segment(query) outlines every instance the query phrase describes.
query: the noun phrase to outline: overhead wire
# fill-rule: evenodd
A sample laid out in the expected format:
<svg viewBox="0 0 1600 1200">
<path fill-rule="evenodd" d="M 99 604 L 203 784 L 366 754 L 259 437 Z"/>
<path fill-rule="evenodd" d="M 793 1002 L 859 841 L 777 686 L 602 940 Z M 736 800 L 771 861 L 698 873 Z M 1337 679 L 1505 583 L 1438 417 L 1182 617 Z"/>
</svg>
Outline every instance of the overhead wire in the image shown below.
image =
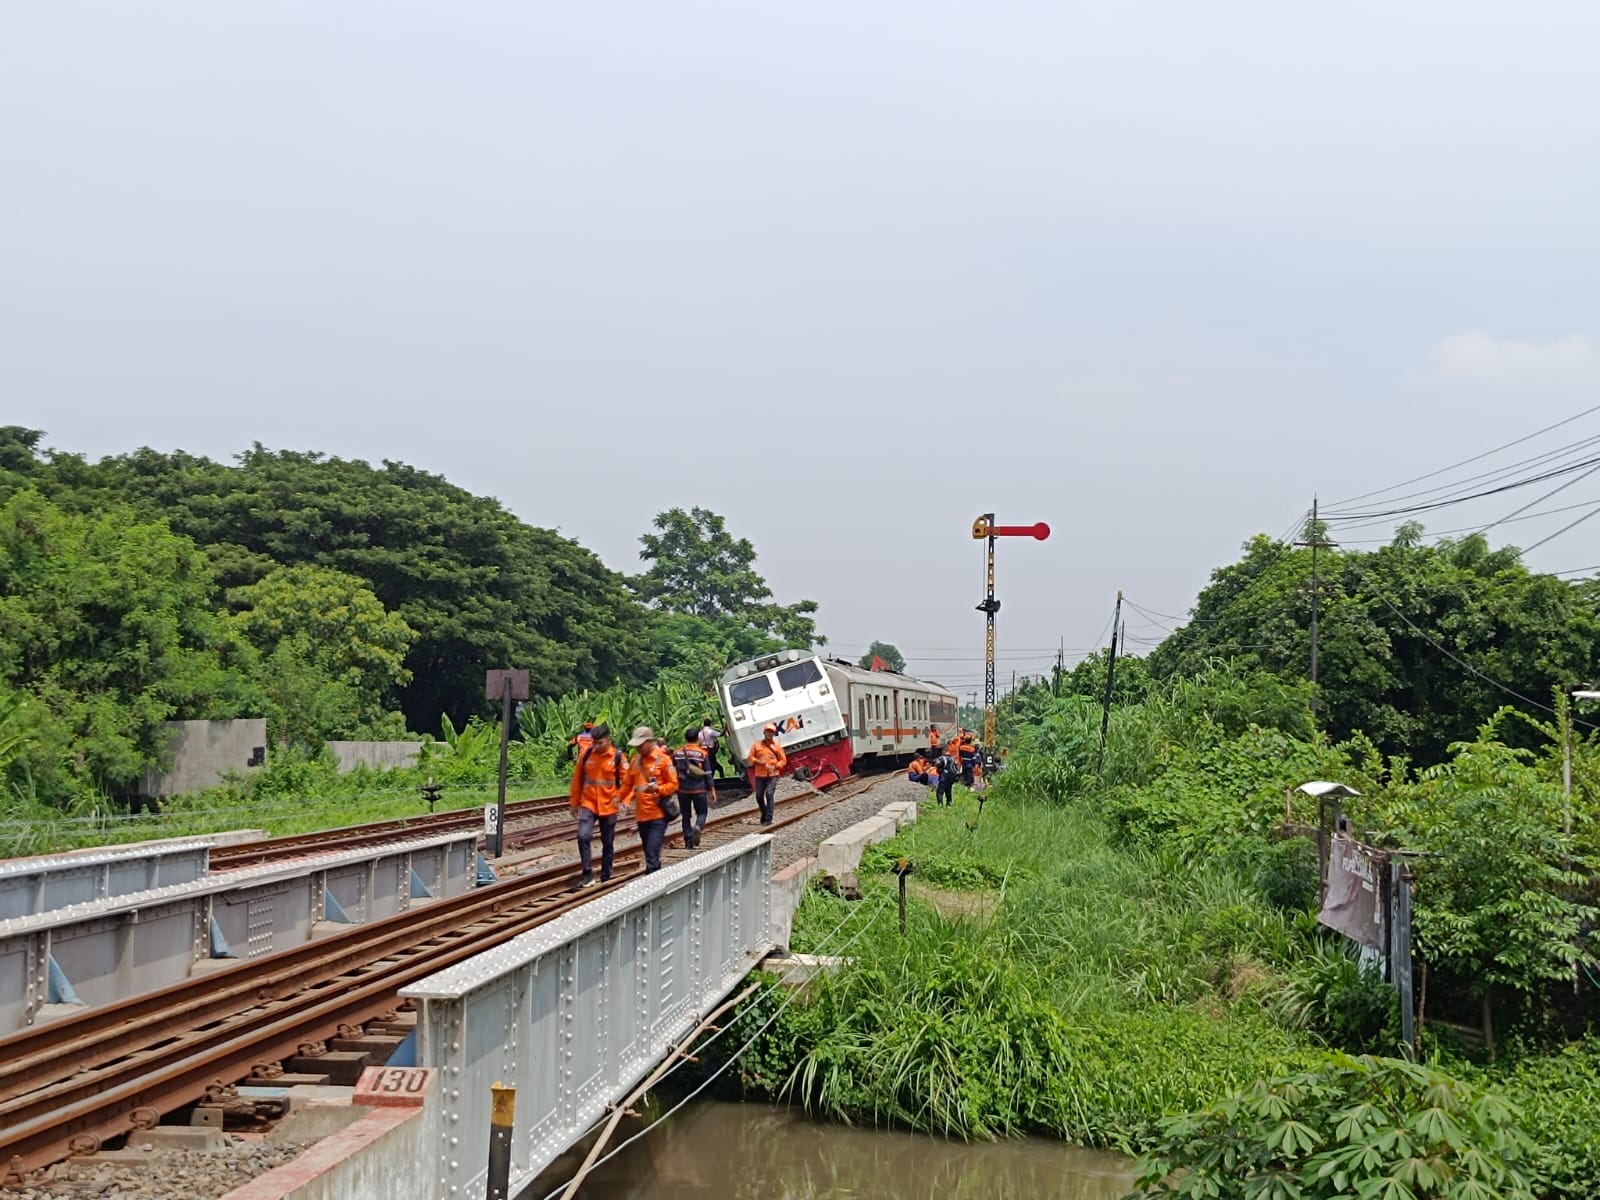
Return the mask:
<svg viewBox="0 0 1600 1200">
<path fill-rule="evenodd" d="M 1503 523 L 1524 513 L 1529 509 L 1563 491 L 1600 470 L 1600 465 L 1596 465 L 1589 470 L 1578 476 L 1561 484 L 1536 500 L 1522 506 L 1506 516 L 1481 528 L 1477 533 L 1483 533 Z"/>
<path fill-rule="evenodd" d="M 1523 515 L 1509 514 L 1494 524 L 1500 524 L 1524 522 L 1583 508 L 1600 502 L 1600 497 L 1584 501 Z M 1445 530 L 1431 531 L 1430 537 L 1442 538 L 1462 533 L 1480 533 L 1493 526 L 1468 525 Z M 1393 537 L 1375 538 L 1349 538 L 1341 535 L 1339 545 L 1387 545 L 1393 541 Z M 1389 522 L 1376 522 L 1372 524 L 1389 524 Z"/>
<path fill-rule="evenodd" d="M 1444 492 L 1445 498 L 1462 495 L 1471 484 L 1492 481 L 1498 482 L 1514 476 L 1523 469 L 1535 466 L 1549 466 L 1563 458 L 1573 456 L 1600 443 L 1599 434 L 1474 475 L 1465 477 L 1430 488 L 1389 498 L 1385 503 L 1396 504 L 1402 501 L 1434 496 Z M 1337 506 L 1333 506 L 1333 519 L 1338 519 Z"/>
<path fill-rule="evenodd" d="M 1574 422 L 1600 410 L 1600 405 L 1595 405 L 1571 416 L 1471 457 L 1388 487 L 1378 489 L 1333 502 L 1335 506 L 1346 504 L 1376 496 L 1429 479 L 1481 460 Z"/>
<path fill-rule="evenodd" d="M 1523 549 L 1522 553 L 1527 553 L 1544 545 L 1600 513 L 1600 504 L 1587 513 L 1577 518 L 1553 533 Z"/>
<path fill-rule="evenodd" d="M 1444 498 L 1426 503 L 1385 510 L 1362 513 L 1330 514 L 1323 518 L 1329 524 L 1363 521 L 1375 522 L 1387 518 L 1413 515 L 1515 490 L 1562 476 L 1586 467 L 1600 467 L 1600 456 L 1593 456 L 1527 477 L 1469 494 Z"/>
</svg>

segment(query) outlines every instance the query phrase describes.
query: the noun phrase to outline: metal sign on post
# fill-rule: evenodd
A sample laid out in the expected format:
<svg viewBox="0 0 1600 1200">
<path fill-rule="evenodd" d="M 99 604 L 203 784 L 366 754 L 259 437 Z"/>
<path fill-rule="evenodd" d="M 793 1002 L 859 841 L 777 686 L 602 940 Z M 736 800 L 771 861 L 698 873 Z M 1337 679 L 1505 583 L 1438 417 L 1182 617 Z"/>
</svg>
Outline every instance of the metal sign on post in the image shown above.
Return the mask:
<svg viewBox="0 0 1600 1200">
<path fill-rule="evenodd" d="M 525 669 L 491 669 L 486 674 L 486 699 L 499 699 L 501 703 L 501 734 L 498 779 L 498 794 L 492 830 L 485 833 L 490 849 L 496 858 L 502 856 L 504 837 L 504 813 L 506 797 L 508 766 L 508 750 L 513 700 L 527 700 L 530 696 L 529 672 Z"/>
</svg>

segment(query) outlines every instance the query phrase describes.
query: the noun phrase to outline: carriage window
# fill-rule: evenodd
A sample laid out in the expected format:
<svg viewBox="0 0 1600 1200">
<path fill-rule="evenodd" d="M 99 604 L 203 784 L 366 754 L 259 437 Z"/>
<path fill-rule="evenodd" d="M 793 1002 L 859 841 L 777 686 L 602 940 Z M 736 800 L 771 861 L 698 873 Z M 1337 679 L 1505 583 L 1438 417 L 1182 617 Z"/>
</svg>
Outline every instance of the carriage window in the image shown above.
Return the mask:
<svg viewBox="0 0 1600 1200">
<path fill-rule="evenodd" d="M 732 683 L 729 688 L 729 707 L 737 707 L 769 697 L 774 693 L 768 676 L 762 675 Z"/>
<path fill-rule="evenodd" d="M 777 673 L 779 687 L 785 691 L 791 691 L 822 680 L 822 672 L 814 660 L 806 660 L 781 668 Z"/>
<path fill-rule="evenodd" d="M 863 697 L 858 701 L 859 723 L 858 734 L 865 730 L 867 723 L 867 700 Z"/>
</svg>

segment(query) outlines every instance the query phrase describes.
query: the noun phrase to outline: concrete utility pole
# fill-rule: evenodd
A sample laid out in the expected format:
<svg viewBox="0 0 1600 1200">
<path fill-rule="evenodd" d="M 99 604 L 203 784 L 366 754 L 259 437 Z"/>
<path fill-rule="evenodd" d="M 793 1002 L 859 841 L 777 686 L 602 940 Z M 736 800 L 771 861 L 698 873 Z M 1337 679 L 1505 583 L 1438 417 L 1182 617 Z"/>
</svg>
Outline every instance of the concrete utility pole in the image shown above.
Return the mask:
<svg viewBox="0 0 1600 1200">
<path fill-rule="evenodd" d="M 1120 612 L 1123 600 L 1123 593 L 1119 589 L 1112 624 L 1112 634 L 1102 715 L 1099 750 L 1097 758 L 1097 782 L 1102 778 L 1104 753 L 1108 735 L 1109 716 L 1112 699 L 1114 680 L 1114 670 L 1121 630 Z"/>
<path fill-rule="evenodd" d="M 1309 546 L 1312 550 L 1312 575 L 1310 641 L 1310 680 L 1312 684 L 1311 705 L 1313 716 L 1318 710 L 1319 640 L 1319 602 L 1320 596 L 1318 550 L 1335 545 L 1324 539 L 1318 516 L 1318 498 L 1314 495 L 1310 519 L 1307 529 L 1310 535 L 1307 540 L 1294 542 L 1298 546 Z"/>
</svg>

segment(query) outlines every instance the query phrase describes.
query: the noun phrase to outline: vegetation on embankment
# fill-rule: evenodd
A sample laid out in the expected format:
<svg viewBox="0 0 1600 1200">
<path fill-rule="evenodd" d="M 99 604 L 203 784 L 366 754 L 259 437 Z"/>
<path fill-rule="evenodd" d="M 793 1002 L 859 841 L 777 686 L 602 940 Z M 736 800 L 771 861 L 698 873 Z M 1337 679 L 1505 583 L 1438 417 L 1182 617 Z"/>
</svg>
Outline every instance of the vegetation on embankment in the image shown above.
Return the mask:
<svg viewBox="0 0 1600 1200">
<path fill-rule="evenodd" d="M 422 789 L 428 783 L 439 785 L 438 811 L 473 807 L 493 800 L 497 792 L 500 725 L 475 716 L 459 730 L 445 717 L 441 737 L 425 739 L 416 765 L 340 773 L 330 751 L 293 747 L 277 751 L 266 768 L 233 778 L 217 789 L 163 800 L 161 814 L 131 816 L 93 792 L 63 806 L 44 804 L 15 791 L 9 796 L 0 791 L 0 857 L 58 851 L 77 847 L 263 826 L 275 836 L 372 821 L 400 819 L 428 812 Z M 616 685 L 602 691 L 581 691 L 523 706 L 508 752 L 509 800 L 559 794 L 566 789 L 572 770 L 570 740 L 585 721 L 607 722 L 620 731 L 646 724 L 673 739 L 717 711 L 714 700 L 700 686 L 664 680 L 645 688 Z"/>
<path fill-rule="evenodd" d="M 800 910 L 796 947 L 849 954 L 853 962 L 787 1006 L 741 1067 L 747 1088 L 804 1103 L 818 1115 L 983 1138 L 1033 1131 L 1154 1156 L 1147 1183 L 1178 1169 L 1199 1195 L 1570 1196 L 1600 1195 L 1600 1043 L 1588 1033 L 1600 1017 L 1590 941 L 1597 809 L 1587 786 L 1595 749 L 1582 741 L 1571 836 L 1546 728 L 1539 749 L 1516 750 L 1499 741 L 1506 713 L 1436 767 L 1414 773 L 1403 761 L 1384 761 L 1360 737 L 1335 746 L 1309 728 L 1301 688 L 1261 673 L 1214 667 L 1114 713 L 1103 786 L 1095 782 L 1099 709 L 1084 696 L 1049 697 L 1011 737 L 1018 748 L 979 816 L 976 797 L 960 791 L 955 809 L 923 808 L 919 822 L 863 860 L 861 902 L 816 892 Z M 1422 1068 L 1396 1060 L 1399 1025 L 1394 992 L 1316 921 L 1317 863 L 1309 841 L 1284 833 L 1286 787 L 1320 777 L 1357 785 L 1356 827 L 1394 846 L 1426 852 L 1416 863 L 1415 952 L 1427 990 Z M 914 860 L 906 936 L 895 922 L 893 859 Z M 1492 1012 L 1491 1042 L 1470 1027 Z M 1288 817 L 1309 817 L 1304 796 Z"/>
<path fill-rule="evenodd" d="M 952 810 L 926 806 L 916 823 L 863 858 L 859 902 L 814 889 L 799 911 L 795 949 L 848 955 L 849 965 L 812 983 L 738 1064 L 747 1094 L 802 1103 L 818 1117 L 983 1139 L 1033 1133 L 1155 1157 L 1165 1168 L 1196 1167 L 1212 1151 L 1238 1162 L 1296 1174 L 1313 1158 L 1414 1122 L 1431 1129 L 1443 1119 L 1457 1145 L 1431 1145 L 1435 1159 L 1486 1164 L 1486 1191 L 1451 1192 L 1418 1185 L 1395 1196 L 1514 1196 L 1520 1177 L 1540 1196 L 1589 1196 L 1600 1183 L 1600 1041 L 1491 1068 L 1435 1053 L 1433 1072 L 1415 1080 L 1396 1059 L 1348 1059 L 1344 1050 L 1395 1054 L 1393 999 L 1300 913 L 1284 911 L 1262 897 L 1249 861 L 1117 846 L 1111 823 L 1084 807 L 1061 808 L 1008 791 L 983 809 L 966 793 Z M 1230 1103 L 1232 1139 L 1184 1135 L 1226 1098 L 1255 1091 L 1255 1110 Z M 895 861 L 913 860 L 905 935 L 897 930 Z M 740 1030 L 752 1030 L 784 1004 L 780 990 L 740 1015 Z M 1372 1179 L 1407 1170 L 1392 1143 L 1370 1163 Z M 1346 1128 L 1344 1118 L 1364 1097 L 1375 1105 L 1368 1125 Z M 1343 1195 L 1325 1181 L 1299 1195 Z M 1305 1143 L 1283 1141 L 1291 1124 Z"/>
<path fill-rule="evenodd" d="M 792 942 L 797 950 L 829 953 L 863 920 L 871 923 L 849 951 L 852 967 L 822 982 L 784 1025 L 783 1044 L 765 1048 L 775 1059 L 746 1067 L 748 1079 L 791 1089 L 824 1115 L 843 1120 L 887 1121 L 959 1136 L 1000 1136 L 1039 1131 L 1088 1144 L 1132 1151 L 1148 1143 L 1163 1111 L 1189 1108 L 1267 1074 L 1311 1064 L 1317 1054 L 1305 1039 L 1272 1022 L 1263 991 L 1288 963 L 1296 938 L 1288 919 L 1265 904 L 1226 862 L 1192 863 L 1111 848 L 1104 825 L 1092 814 L 1027 803 L 990 803 L 980 819 L 976 802 L 964 794 L 955 808 L 924 807 L 919 821 L 865 856 L 859 872 L 865 899 L 852 903 L 819 891 L 806 897 Z M 905 937 L 898 932 L 891 867 L 897 855 L 915 862 Z M 930 885 L 955 902 L 929 896 Z"/>
</svg>

